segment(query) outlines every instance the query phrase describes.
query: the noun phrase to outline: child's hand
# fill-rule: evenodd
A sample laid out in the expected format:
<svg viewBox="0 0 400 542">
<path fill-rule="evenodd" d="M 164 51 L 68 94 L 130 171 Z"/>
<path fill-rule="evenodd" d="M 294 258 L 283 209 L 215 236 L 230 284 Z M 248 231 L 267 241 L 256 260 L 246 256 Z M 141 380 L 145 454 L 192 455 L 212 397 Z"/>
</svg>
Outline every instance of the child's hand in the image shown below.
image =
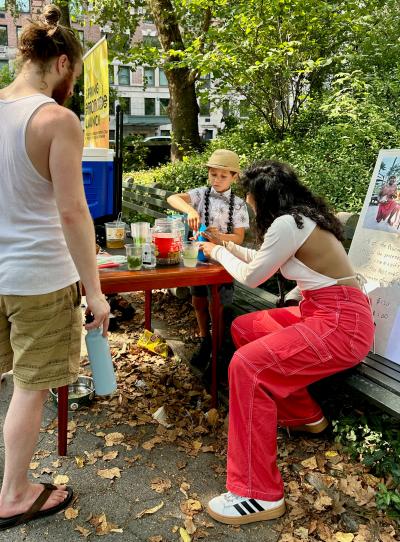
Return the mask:
<svg viewBox="0 0 400 542">
<path fill-rule="evenodd" d="M 210 242 L 215 244 L 218 245 L 222 245 L 221 233 L 219 231 L 216 227 L 208 227 L 207 230 L 202 233 L 203 236 L 207 238 Z"/>
<path fill-rule="evenodd" d="M 204 255 L 208 258 L 212 257 L 211 256 L 211 253 L 216 244 L 209 242 L 201 242 L 199 245 L 199 249 L 202 250 L 203 250 Z"/>
<path fill-rule="evenodd" d="M 199 229 L 200 225 L 200 216 L 198 212 L 194 209 L 190 211 L 189 210 L 187 217 L 187 221 L 190 229 L 194 230 L 192 231 L 196 231 Z"/>
</svg>

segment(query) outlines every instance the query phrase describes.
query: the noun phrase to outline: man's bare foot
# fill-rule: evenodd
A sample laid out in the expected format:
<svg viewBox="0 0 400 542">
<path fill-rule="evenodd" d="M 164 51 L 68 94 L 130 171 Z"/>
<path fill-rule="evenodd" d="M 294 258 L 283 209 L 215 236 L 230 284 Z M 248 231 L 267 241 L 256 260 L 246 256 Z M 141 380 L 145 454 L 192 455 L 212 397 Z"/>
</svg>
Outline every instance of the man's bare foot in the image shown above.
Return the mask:
<svg viewBox="0 0 400 542">
<path fill-rule="evenodd" d="M 8 500 L 4 497 L 1 498 L 0 503 L 0 518 L 6 518 L 25 513 L 31 506 L 43 491 L 43 484 L 35 484 L 29 483 L 24 492 L 12 500 Z M 58 485 L 56 490 L 52 491 L 49 497 L 40 509 L 44 511 L 47 509 L 52 508 L 63 502 L 68 496 L 65 485 Z"/>
</svg>

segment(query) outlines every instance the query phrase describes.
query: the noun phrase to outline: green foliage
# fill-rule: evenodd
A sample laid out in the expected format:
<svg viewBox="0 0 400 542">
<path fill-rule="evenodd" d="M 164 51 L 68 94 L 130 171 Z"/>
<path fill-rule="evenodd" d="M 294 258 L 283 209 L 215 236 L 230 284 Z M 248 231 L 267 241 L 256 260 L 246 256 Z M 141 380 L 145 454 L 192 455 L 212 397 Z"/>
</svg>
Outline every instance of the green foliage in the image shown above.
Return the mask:
<svg viewBox="0 0 400 542">
<path fill-rule="evenodd" d="M 123 171 L 134 171 L 144 169 L 146 166 L 146 157 L 149 151 L 147 147 L 143 145 L 143 137 L 138 135 L 130 135 L 125 137 L 123 143 L 124 147 L 123 160 Z"/>
<path fill-rule="evenodd" d="M 335 437 L 336 441 L 340 443 L 348 453 L 357 458 L 370 468 L 374 474 L 384 479 L 385 483 L 379 484 L 376 501 L 378 508 L 385 510 L 395 517 L 400 517 L 400 422 L 381 412 L 371 409 L 368 413 L 360 415 L 355 414 L 342 418 L 333 422 Z"/>
<path fill-rule="evenodd" d="M 14 79 L 15 75 L 13 71 L 7 66 L 6 66 L 1 69 L 0 70 L 0 88 L 3 88 L 9 85 Z"/>
<path fill-rule="evenodd" d="M 137 183 L 144 184 L 154 184 L 166 190 L 177 193 L 185 192 L 189 189 L 199 186 L 203 186 L 207 184 L 207 169 L 204 165 L 206 158 L 201 154 L 195 154 L 190 157 L 185 157 L 183 161 L 169 164 L 148 171 L 132 172 L 131 175 Z"/>
</svg>

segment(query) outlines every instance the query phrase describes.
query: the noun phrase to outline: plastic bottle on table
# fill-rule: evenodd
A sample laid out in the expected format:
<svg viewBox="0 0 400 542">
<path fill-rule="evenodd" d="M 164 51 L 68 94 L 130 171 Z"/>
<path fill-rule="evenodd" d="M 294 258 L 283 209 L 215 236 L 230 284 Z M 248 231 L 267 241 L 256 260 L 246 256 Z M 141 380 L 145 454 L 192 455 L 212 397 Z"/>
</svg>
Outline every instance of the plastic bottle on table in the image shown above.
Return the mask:
<svg viewBox="0 0 400 542">
<path fill-rule="evenodd" d="M 156 267 L 156 263 L 155 248 L 154 244 L 152 241 L 152 234 L 151 231 L 142 247 L 142 264 L 144 268 L 148 269 L 152 269 Z"/>
<path fill-rule="evenodd" d="M 203 241 L 207 241 L 207 238 L 200 234 L 203 232 L 207 230 L 207 226 L 206 226 L 203 224 L 201 224 L 198 231 L 197 241 L 201 242 Z M 199 250 L 198 253 L 198 260 L 202 262 L 207 262 L 208 260 L 207 258 L 202 250 Z"/>
<path fill-rule="evenodd" d="M 93 378 L 95 391 L 96 395 L 110 395 L 116 390 L 117 386 L 115 374 L 111 356 L 109 344 L 107 338 L 102 335 L 102 328 L 95 328 L 87 332 L 85 340 Z M 94 318 L 89 315 L 86 319 L 87 324 Z"/>
</svg>

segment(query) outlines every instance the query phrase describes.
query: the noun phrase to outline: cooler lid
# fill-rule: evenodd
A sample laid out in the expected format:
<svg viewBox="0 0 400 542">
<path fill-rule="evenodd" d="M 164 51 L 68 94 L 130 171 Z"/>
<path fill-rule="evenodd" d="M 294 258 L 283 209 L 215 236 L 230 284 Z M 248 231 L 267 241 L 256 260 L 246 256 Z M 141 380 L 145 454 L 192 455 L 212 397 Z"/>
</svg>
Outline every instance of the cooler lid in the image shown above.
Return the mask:
<svg viewBox="0 0 400 542">
<path fill-rule="evenodd" d="M 100 148 L 84 147 L 83 152 L 82 161 L 113 161 L 114 157 L 114 150 L 106 148 Z"/>
</svg>

